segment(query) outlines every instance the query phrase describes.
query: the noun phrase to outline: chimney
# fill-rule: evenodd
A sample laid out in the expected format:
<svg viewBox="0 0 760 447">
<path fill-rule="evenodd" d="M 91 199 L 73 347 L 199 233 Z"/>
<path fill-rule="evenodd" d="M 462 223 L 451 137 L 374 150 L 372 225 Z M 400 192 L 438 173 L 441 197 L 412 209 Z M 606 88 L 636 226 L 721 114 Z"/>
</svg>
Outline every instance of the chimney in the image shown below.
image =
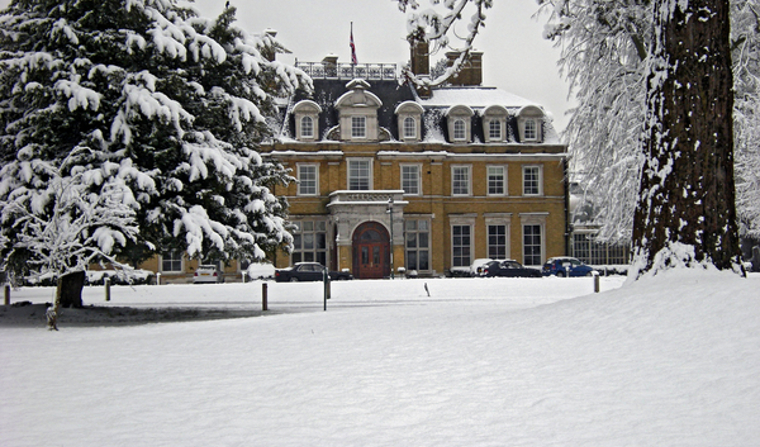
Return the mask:
<svg viewBox="0 0 760 447">
<path fill-rule="evenodd" d="M 334 54 L 330 53 L 323 58 L 322 62 L 324 69 L 326 77 L 333 77 L 337 76 L 337 66 L 338 56 Z"/>
<path fill-rule="evenodd" d="M 276 57 L 276 51 L 273 45 L 265 48 L 262 52 L 262 56 L 267 60 L 271 62 L 275 61 Z M 276 37 L 278 32 L 273 29 L 269 28 L 264 31 L 266 36 L 273 42 Z"/>
<path fill-rule="evenodd" d="M 418 40 L 414 39 L 410 39 L 410 67 L 412 74 L 419 78 L 430 79 L 429 46 L 428 42 Z M 431 97 L 431 90 L 429 86 L 416 85 L 416 89 L 419 96 L 424 99 Z"/>
<path fill-rule="evenodd" d="M 482 83 L 482 52 L 471 51 L 468 58 L 464 62 L 458 74 L 454 75 L 449 81 L 452 85 L 463 86 L 480 86 Z M 448 59 L 447 63 L 448 67 L 453 66 L 455 60 L 460 56 L 460 52 L 448 52 L 446 55 Z"/>
<path fill-rule="evenodd" d="M 411 70 L 414 75 L 430 75 L 429 57 L 429 43 L 422 41 L 413 40 L 410 42 L 411 60 Z"/>
</svg>

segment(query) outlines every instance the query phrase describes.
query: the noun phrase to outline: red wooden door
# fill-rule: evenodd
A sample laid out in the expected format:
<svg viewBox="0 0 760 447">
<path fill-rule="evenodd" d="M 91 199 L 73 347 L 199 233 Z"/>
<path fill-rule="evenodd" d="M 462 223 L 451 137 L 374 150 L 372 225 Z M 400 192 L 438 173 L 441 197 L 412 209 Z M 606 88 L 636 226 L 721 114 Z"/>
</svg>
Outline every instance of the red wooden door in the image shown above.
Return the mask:
<svg viewBox="0 0 760 447">
<path fill-rule="evenodd" d="M 361 225 L 355 232 L 352 240 L 353 250 L 354 277 L 361 279 L 377 279 L 389 276 L 390 270 L 390 246 L 388 234 L 384 227 L 380 224 L 375 222 L 369 222 Z"/>
</svg>

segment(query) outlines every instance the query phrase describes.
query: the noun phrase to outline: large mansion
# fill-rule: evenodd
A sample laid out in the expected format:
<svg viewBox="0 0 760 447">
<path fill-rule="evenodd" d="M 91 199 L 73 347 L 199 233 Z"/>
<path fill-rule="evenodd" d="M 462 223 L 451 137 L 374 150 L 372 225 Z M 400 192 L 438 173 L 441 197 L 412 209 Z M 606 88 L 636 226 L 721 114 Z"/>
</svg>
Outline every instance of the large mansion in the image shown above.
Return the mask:
<svg viewBox="0 0 760 447">
<path fill-rule="evenodd" d="M 568 238 L 566 167 L 567 147 L 560 142 L 543 107 L 502 90 L 482 85 L 481 53 L 474 53 L 466 67 L 446 87 L 418 88 L 408 82 L 399 82 L 395 65 L 378 64 L 356 65 L 338 63 L 337 57 L 327 57 L 322 62 L 297 64 L 313 78 L 314 92 L 295 94 L 283 107 L 277 138 L 262 149 L 291 169 L 298 182 L 275 191 L 290 202 L 290 219 L 296 225 L 294 253 L 278 253 L 273 261 L 278 268 L 302 261 L 316 261 L 336 270 L 349 269 L 356 278 L 380 278 L 398 274 L 400 268 L 421 275 L 438 275 L 468 267 L 475 258 L 512 258 L 530 266 L 540 266 L 548 257 L 567 254 Z M 412 71 L 419 76 L 429 75 L 428 50 L 419 46 L 412 51 Z"/>
</svg>

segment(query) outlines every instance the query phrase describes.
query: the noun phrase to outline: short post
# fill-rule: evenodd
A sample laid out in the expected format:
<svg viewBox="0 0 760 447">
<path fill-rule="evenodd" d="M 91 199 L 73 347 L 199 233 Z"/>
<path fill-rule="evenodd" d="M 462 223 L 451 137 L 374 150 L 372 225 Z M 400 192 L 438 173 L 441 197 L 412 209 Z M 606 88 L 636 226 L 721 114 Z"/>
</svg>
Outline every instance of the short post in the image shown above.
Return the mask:
<svg viewBox="0 0 760 447">
<path fill-rule="evenodd" d="M 323 304 L 323 310 L 326 311 L 327 309 L 327 300 L 330 299 L 331 292 L 330 287 L 330 278 L 327 270 L 326 268 L 323 272 L 324 291 Z"/>
<path fill-rule="evenodd" d="M 106 277 L 104 281 L 105 289 L 105 301 L 110 301 L 111 299 L 111 283 L 110 278 Z"/>
<path fill-rule="evenodd" d="M 5 284 L 4 289 L 4 303 L 6 306 L 10 305 L 11 293 L 11 288 L 10 284 Z"/>
<path fill-rule="evenodd" d="M 247 272 L 246 271 L 242 271 L 241 274 L 242 278 L 242 282 L 245 283 L 246 283 Z"/>
<path fill-rule="evenodd" d="M 159 272 L 157 273 L 156 274 L 156 285 L 161 285 L 161 273 Z"/>
<path fill-rule="evenodd" d="M 598 272 L 594 271 L 592 274 L 594 279 L 594 291 L 595 293 L 599 293 L 600 291 L 600 276 Z"/>
<path fill-rule="evenodd" d="M 263 284 L 262 282 L 262 311 L 268 311 L 268 285 L 265 281 Z"/>
</svg>

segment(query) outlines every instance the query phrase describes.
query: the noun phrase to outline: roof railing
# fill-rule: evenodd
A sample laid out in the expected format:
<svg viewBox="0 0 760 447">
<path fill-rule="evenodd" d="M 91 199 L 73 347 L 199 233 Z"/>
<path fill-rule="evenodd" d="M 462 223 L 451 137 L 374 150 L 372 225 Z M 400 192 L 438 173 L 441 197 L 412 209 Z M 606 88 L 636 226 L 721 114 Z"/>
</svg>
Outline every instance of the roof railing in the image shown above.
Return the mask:
<svg viewBox="0 0 760 447">
<path fill-rule="evenodd" d="M 362 64 L 340 63 L 333 64 L 328 62 L 296 62 L 295 66 L 303 71 L 313 79 L 345 79 L 347 80 L 359 78 L 367 80 L 397 80 L 397 65 L 389 63 L 373 64 Z"/>
</svg>

